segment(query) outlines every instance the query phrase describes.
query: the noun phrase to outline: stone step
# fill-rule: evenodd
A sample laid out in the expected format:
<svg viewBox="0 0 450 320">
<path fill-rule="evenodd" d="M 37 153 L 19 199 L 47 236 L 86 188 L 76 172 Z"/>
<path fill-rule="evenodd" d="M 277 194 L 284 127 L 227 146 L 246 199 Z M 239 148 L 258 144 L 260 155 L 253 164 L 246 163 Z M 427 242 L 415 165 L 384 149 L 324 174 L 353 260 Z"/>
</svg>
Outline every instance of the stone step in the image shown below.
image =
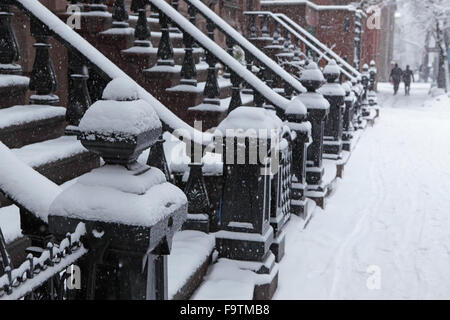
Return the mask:
<svg viewBox="0 0 450 320">
<path fill-rule="evenodd" d="M 149 69 L 145 69 L 142 75 L 145 78 L 142 81 L 143 85 L 153 96 L 159 100 L 164 104 L 170 102 L 167 95 L 166 89 L 171 88 L 180 84 L 181 76 L 180 74 L 182 65 L 176 65 L 174 66 L 155 66 Z M 208 64 L 204 63 L 200 63 L 196 65 L 197 69 L 197 81 L 200 83 L 206 81 Z M 172 105 L 167 104 L 165 105 L 171 109 Z M 180 105 L 184 107 L 184 102 Z M 185 105 L 185 109 L 187 108 Z"/>
<path fill-rule="evenodd" d="M 160 27 L 159 20 L 160 19 L 148 17 L 147 20 L 149 24 L 150 31 L 153 32 L 158 32 L 160 31 Z M 128 23 L 129 23 L 131 27 L 135 28 L 138 18 L 138 16 L 134 14 L 129 15 L 129 19 Z"/>
<path fill-rule="evenodd" d="M 26 104 L 26 94 L 28 90 L 29 78 L 27 77 L 15 75 L 10 75 L 0 74 L 0 108 L 7 108 L 15 105 L 22 104 Z"/>
<path fill-rule="evenodd" d="M 47 106 L 41 105 L 18 105 L 0 110 L 0 141 L 10 148 L 19 148 L 26 145 L 51 139 L 56 138 L 63 135 L 65 126 L 65 115 L 66 109 L 62 107 Z"/>
<path fill-rule="evenodd" d="M 77 139 L 75 136 L 62 136 L 58 138 L 28 145 L 17 149 L 11 149 L 17 156 L 17 157 L 57 184 L 61 184 L 65 182 L 73 179 L 99 166 L 100 164 L 99 157 L 86 150 Z"/>
<path fill-rule="evenodd" d="M 192 124 L 196 121 L 202 121 L 202 129 L 205 130 L 215 127 L 225 118 L 228 113 L 228 109 L 231 101 L 231 96 L 220 100 L 220 106 L 215 105 L 207 104 L 202 103 L 193 107 L 188 108 L 188 112 L 186 120 L 188 124 Z M 241 98 L 242 106 L 249 106 L 253 105 L 253 95 L 245 94 L 241 94 Z"/>
<path fill-rule="evenodd" d="M 213 235 L 197 231 L 185 230 L 176 233 L 173 239 L 172 249 L 171 253 L 168 257 L 168 271 L 170 275 L 168 286 L 168 296 L 169 300 L 186 300 L 190 298 L 193 293 L 200 285 L 212 260 L 212 256 L 215 246 L 215 240 Z"/>
<path fill-rule="evenodd" d="M 171 100 L 178 98 L 183 100 L 185 107 L 192 107 L 200 104 L 203 102 L 204 96 L 203 94 L 206 82 L 198 82 L 196 87 L 182 84 L 166 89 L 167 95 L 169 95 Z M 220 95 L 219 98 L 224 99 L 231 96 L 231 84 L 230 80 L 219 76 L 218 81 Z"/>
<path fill-rule="evenodd" d="M 128 49 L 122 51 L 122 57 L 126 64 L 124 64 L 123 69 L 128 74 L 131 76 L 135 74 L 142 74 L 142 70 L 150 68 L 157 64 L 157 55 L 158 47 L 139 47 L 135 46 Z M 182 65 L 184 59 L 185 53 L 184 48 L 174 48 L 174 61 L 176 65 Z M 196 64 L 200 63 L 200 57 L 204 54 L 204 50 L 199 48 L 194 48 L 193 52 L 193 56 Z M 199 72 L 204 69 L 205 68 L 200 68 Z"/>
</svg>

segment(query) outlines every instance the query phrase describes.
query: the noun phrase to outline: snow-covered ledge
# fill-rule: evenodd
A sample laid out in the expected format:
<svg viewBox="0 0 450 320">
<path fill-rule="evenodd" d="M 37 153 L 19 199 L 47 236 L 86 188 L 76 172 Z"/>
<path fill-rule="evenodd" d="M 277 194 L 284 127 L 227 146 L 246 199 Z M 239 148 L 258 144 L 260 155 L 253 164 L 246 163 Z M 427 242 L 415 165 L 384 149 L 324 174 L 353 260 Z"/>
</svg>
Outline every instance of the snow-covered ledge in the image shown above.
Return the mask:
<svg viewBox="0 0 450 320">
<path fill-rule="evenodd" d="M 139 98 L 137 86 L 125 78 L 118 78 L 109 83 L 103 94 L 103 99 L 93 104 L 80 121 L 79 130 L 79 138 L 85 147 L 101 156 L 107 164 L 80 177 L 77 182 L 63 191 L 53 202 L 50 207 L 49 226 L 51 233 L 61 239 L 80 222 L 85 223 L 87 232 L 85 240 L 86 246 L 90 248 L 88 262 L 81 274 L 88 276 L 97 265 L 109 265 L 117 276 L 96 278 L 95 271 L 93 275 L 99 285 L 97 291 L 88 293 L 95 299 L 167 299 L 167 256 L 170 252 L 173 234 L 180 229 L 186 217 L 187 211 L 187 199 L 183 192 L 175 186 L 167 182 L 165 176 L 159 169 L 138 163 L 137 159 L 140 153 L 154 144 L 161 134 L 161 122 L 150 104 Z"/>
</svg>

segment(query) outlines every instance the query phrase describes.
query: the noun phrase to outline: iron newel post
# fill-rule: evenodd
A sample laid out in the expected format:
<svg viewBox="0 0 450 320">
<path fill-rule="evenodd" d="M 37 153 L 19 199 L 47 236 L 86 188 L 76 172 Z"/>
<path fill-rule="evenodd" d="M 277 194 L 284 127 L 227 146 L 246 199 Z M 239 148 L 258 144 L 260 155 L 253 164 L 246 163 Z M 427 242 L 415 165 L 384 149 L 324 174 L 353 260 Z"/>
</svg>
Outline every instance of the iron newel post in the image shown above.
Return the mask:
<svg viewBox="0 0 450 320">
<path fill-rule="evenodd" d="M 307 152 L 307 166 L 306 170 L 307 196 L 315 200 L 322 207 L 325 191 L 322 180 L 324 169 L 322 164 L 323 156 L 323 144 L 325 121 L 329 113 L 330 105 L 328 101 L 319 93 L 315 91 L 320 88 L 325 81 L 322 73 L 315 62 L 310 62 L 306 67 L 301 76 L 300 80 L 302 84 L 307 90 L 307 92 L 297 97 L 307 108 L 308 116 L 308 120 L 312 125 L 311 130 L 312 142 L 309 146 Z"/>
<path fill-rule="evenodd" d="M 80 177 L 75 184 L 62 192 L 51 205 L 49 219 L 49 230 L 58 238 L 63 238 L 67 232 L 73 232 L 79 222 L 85 222 L 87 234 L 82 240 L 89 252 L 79 263 L 82 279 L 82 290 L 77 293 L 79 298 L 96 299 L 167 299 L 167 257 L 170 253 L 172 240 L 175 232 L 181 228 L 187 213 L 187 198 L 181 190 L 166 181 L 166 175 L 157 168 L 137 163 L 137 157 L 146 149 L 158 142 L 162 130 L 160 121 L 152 107 L 146 101 L 138 99 L 137 87 L 127 79 L 115 79 L 106 87 L 102 99 L 93 104 L 80 121 L 78 138 L 87 149 L 100 155 L 106 164 Z"/>
<path fill-rule="evenodd" d="M 328 82 L 320 88 L 319 91 L 330 104 L 330 111 L 325 125 L 324 138 L 324 152 L 329 158 L 336 159 L 340 158 L 342 147 L 343 121 L 343 117 L 345 109 L 345 91 L 340 83 L 337 82 L 340 76 L 340 70 L 337 64 L 334 60 L 331 60 L 323 70 L 323 75 Z"/>
</svg>

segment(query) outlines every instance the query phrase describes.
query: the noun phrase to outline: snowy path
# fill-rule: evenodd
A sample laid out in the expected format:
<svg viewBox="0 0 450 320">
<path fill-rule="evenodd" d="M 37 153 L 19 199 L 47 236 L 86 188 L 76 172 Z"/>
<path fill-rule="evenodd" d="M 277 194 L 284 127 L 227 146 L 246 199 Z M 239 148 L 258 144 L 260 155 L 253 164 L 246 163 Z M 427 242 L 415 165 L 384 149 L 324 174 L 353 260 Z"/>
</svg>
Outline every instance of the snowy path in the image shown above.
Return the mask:
<svg viewBox="0 0 450 320">
<path fill-rule="evenodd" d="M 381 115 L 374 127 L 366 130 L 345 169 L 344 179 L 339 181 L 336 193 L 329 198 L 325 212 L 318 209 L 306 230 L 300 231 L 298 218 L 294 217 L 288 226 L 286 255 L 280 266 L 280 283 L 275 299 L 409 299 L 450 298 L 450 100 L 433 106 L 424 107 L 429 87 L 422 84 L 413 85 L 410 96 L 392 96 L 390 84 L 380 84 L 379 100 L 382 104 Z"/>
</svg>

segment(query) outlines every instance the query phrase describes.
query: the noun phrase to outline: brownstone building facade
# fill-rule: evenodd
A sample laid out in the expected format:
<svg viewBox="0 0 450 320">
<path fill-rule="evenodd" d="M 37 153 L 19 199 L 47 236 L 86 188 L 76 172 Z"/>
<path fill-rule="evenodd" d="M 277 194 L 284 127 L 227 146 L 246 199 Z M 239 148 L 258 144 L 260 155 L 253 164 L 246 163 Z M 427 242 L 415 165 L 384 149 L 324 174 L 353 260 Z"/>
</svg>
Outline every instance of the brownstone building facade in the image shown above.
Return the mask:
<svg viewBox="0 0 450 320">
<path fill-rule="evenodd" d="M 369 64 L 372 59 L 376 62 L 381 80 L 387 81 L 389 74 L 393 52 L 394 16 L 396 8 L 395 1 L 385 2 L 383 6 L 379 5 L 376 1 L 372 2 L 375 10 L 370 10 L 370 6 L 357 7 L 354 0 L 261 0 L 261 9 L 278 13 L 283 13 L 303 27 L 325 44 L 350 63 L 360 68 L 366 63 Z"/>
<path fill-rule="evenodd" d="M 360 8 L 355 7 L 352 0 L 203 0 L 206 4 L 223 18 L 239 32 L 246 34 L 248 30 L 244 11 L 268 10 L 277 13 L 284 13 L 300 25 L 350 63 L 355 64 L 360 68 L 364 64 L 374 60 L 377 64 L 380 79 L 386 81 L 390 70 L 393 52 L 393 32 L 394 26 L 395 0 L 392 0 L 391 4 L 382 8 L 380 28 L 368 28 L 368 14 Z M 30 34 L 29 18 L 21 12 L 15 11 L 14 28 L 21 44 L 22 65 L 25 76 L 30 74 L 34 57 L 33 39 Z M 55 41 L 51 40 L 52 47 L 51 54 L 58 77 L 59 89 L 57 93 L 63 105 L 67 103 L 67 88 L 68 84 L 67 71 L 67 53 L 65 48 Z M 39 0 L 52 11 L 60 14 L 66 11 L 68 1 L 58 0 Z M 216 33 L 215 41 L 225 47 L 225 40 L 222 34 Z M 179 1 L 179 11 L 186 13 L 187 9 L 185 1 Z M 204 19 L 197 17 L 197 24 L 202 29 L 206 29 Z M 107 0 L 107 4 L 112 7 L 114 0 Z M 126 0 L 127 5 L 131 5 L 131 0 Z"/>
</svg>

